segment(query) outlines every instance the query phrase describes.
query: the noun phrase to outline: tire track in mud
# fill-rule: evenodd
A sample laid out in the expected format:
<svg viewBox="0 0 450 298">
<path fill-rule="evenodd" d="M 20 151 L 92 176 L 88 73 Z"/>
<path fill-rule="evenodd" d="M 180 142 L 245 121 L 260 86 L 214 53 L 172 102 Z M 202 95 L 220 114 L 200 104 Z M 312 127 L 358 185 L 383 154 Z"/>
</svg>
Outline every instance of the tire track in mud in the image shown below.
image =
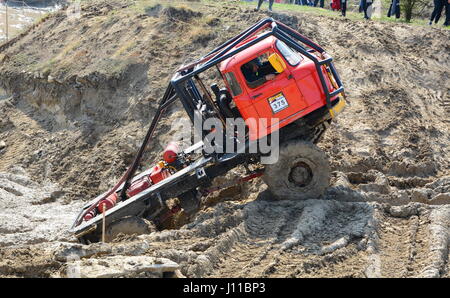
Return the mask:
<svg viewBox="0 0 450 298">
<path fill-rule="evenodd" d="M 363 203 L 356 203 L 333 201 L 279 202 L 254 202 L 248 208 L 244 223 L 246 228 L 235 232 L 242 233 L 238 240 L 218 264 L 217 269 L 211 276 L 230 276 L 234 277 L 251 276 L 282 277 L 333 276 L 403 277 L 418 276 L 432 269 L 424 269 L 430 263 L 442 269 L 445 263 L 442 248 L 448 239 L 441 239 L 439 248 L 429 247 L 428 241 L 430 230 L 442 228 L 443 215 L 437 215 L 435 229 L 428 218 L 431 208 L 441 209 L 447 206 L 432 207 L 417 203 L 401 206 L 387 207 L 373 202 Z M 273 228 L 271 233 L 263 232 L 266 240 L 260 241 L 254 236 L 261 236 L 261 233 L 255 234 L 250 227 L 252 222 L 259 222 L 258 226 L 264 231 L 265 224 L 258 217 L 266 219 L 267 224 Z M 297 208 L 296 212 L 273 212 L 280 219 L 274 224 L 263 210 L 274 210 L 273 205 L 283 205 L 281 210 Z M 322 217 L 314 215 L 314 209 L 322 211 Z M 433 254 L 436 261 L 430 261 L 430 252 L 437 251 Z M 430 243 L 437 243 L 434 238 L 439 237 L 438 234 L 430 239 Z M 307 222 L 313 222 L 314 226 L 309 226 Z"/>
<path fill-rule="evenodd" d="M 246 213 L 258 214 L 255 216 L 250 216 L 244 226 L 244 232 L 247 236 L 245 240 L 236 244 L 236 246 L 232 249 L 228 255 L 234 260 L 238 268 L 241 263 L 243 269 L 236 271 L 233 267 L 231 271 L 226 266 L 227 261 L 222 261 L 218 266 L 223 266 L 223 270 L 214 273 L 213 277 L 218 277 L 222 275 L 229 275 L 239 277 L 247 276 L 252 277 L 264 276 L 267 267 L 276 259 L 277 255 L 274 249 L 277 245 L 279 241 L 290 227 L 290 223 L 295 219 L 295 215 L 303 211 L 299 208 L 295 208 L 291 210 L 278 210 L 274 212 L 270 212 L 270 207 L 266 206 L 250 205 Z M 285 216 L 277 216 L 281 213 Z"/>
<path fill-rule="evenodd" d="M 266 234 L 266 240 L 258 241 L 256 236 L 261 236 L 261 233 L 255 234 L 248 228 L 235 231 L 241 235 L 225 255 L 219 257 L 213 273 L 205 276 L 254 277 L 258 276 L 269 277 L 398 277 L 437 276 L 445 274 L 448 252 L 448 236 L 444 230 L 448 225 L 446 217 L 448 211 L 446 206 L 431 208 L 425 205 L 414 203 L 406 206 L 386 207 L 387 209 L 376 203 L 351 203 L 332 201 L 295 202 L 295 205 L 301 212 L 277 214 L 279 217 L 291 220 L 293 214 L 297 214 L 298 229 L 286 228 L 281 218 L 270 234 Z M 310 213 L 312 208 L 328 210 L 322 221 Z M 244 222 L 245 227 L 253 220 L 250 212 Z M 308 225 L 308 219 L 314 220 L 315 224 L 313 230 Z M 264 208 L 272 204 L 263 203 Z M 430 212 L 432 219 L 427 219 Z M 265 225 L 261 222 L 262 231 Z M 269 219 L 268 224 L 274 224 Z M 257 217 L 265 214 L 261 212 Z"/>
<path fill-rule="evenodd" d="M 379 255 L 381 267 L 380 270 L 380 277 L 407 277 L 409 274 L 411 264 L 414 262 L 416 241 L 415 237 L 417 232 L 417 225 L 418 219 L 416 215 L 412 215 L 410 219 L 394 218 L 391 217 L 387 218 L 382 222 L 380 230 L 379 249 L 380 253 Z M 391 270 L 394 268 L 399 268 L 397 269 Z"/>
<path fill-rule="evenodd" d="M 434 208 L 430 213 L 429 236 L 428 240 L 429 244 L 429 251 L 426 265 L 420 275 L 422 277 L 439 277 L 445 274 L 445 268 L 448 267 L 448 258 L 449 232 L 448 232 L 450 225 L 450 209 L 448 205 L 443 208 Z"/>
<path fill-rule="evenodd" d="M 27 176 L 22 168 L 16 168 L 13 173 L 4 173 L 0 172 L 0 247 L 38 243 L 58 240 L 69 239 L 71 236 L 66 229 L 72 219 L 75 215 L 76 210 L 82 206 L 83 202 L 73 202 L 70 204 L 62 204 L 64 193 L 55 185 L 51 183 L 39 184 L 33 181 Z"/>
<path fill-rule="evenodd" d="M 371 231 L 367 227 L 373 212 L 372 203 L 354 203 L 318 200 L 307 201 L 255 201 L 247 204 L 244 208 L 245 215 L 240 224 L 223 233 L 217 235 L 218 241 L 195 259 L 182 265 L 182 272 L 188 276 L 204 276 L 217 277 L 221 276 L 236 277 L 288 277 L 311 276 L 333 276 L 339 268 L 340 276 L 361 276 L 366 264 L 361 257 L 366 255 L 365 248 Z M 191 235 L 191 241 L 195 242 L 195 227 Z M 347 263 L 360 270 L 348 270 Z M 165 252 L 160 251 L 159 257 L 169 257 Z M 176 244 L 172 242 L 171 254 Z M 225 246 L 226 250 L 221 250 L 220 246 Z M 222 252 L 215 255 L 214 251 Z"/>
<path fill-rule="evenodd" d="M 42 252 L 38 253 L 40 261 L 26 265 L 27 270 L 37 272 L 43 276 L 64 276 L 64 268 L 71 265 L 66 257 L 74 253 L 84 260 L 94 259 L 117 255 L 127 256 L 140 255 L 168 259 L 179 264 L 182 275 L 189 277 L 417 277 L 421 276 L 428 277 L 448 276 L 448 233 L 450 214 L 450 206 L 431 206 L 419 203 L 397 206 L 391 206 L 374 202 L 346 202 L 335 200 L 273 201 L 258 199 L 244 204 L 233 201 L 223 202 L 200 213 L 193 222 L 177 230 L 167 230 L 130 238 L 114 243 L 83 245 L 72 243 L 62 243 L 60 247 L 48 249 L 46 257 Z M 5 257 L 0 262 L 0 276 L 21 276 L 25 267 L 19 262 L 11 267 L 15 249 L 0 250 Z M 27 254 L 42 251 L 37 244 L 17 249 Z"/>
<path fill-rule="evenodd" d="M 137 237 L 139 240 L 108 245 L 123 248 L 104 250 L 100 254 L 126 255 L 135 250 L 133 245 L 141 246 L 140 252 L 151 256 L 167 258 L 180 264 L 182 273 L 190 277 L 333 277 L 438 276 L 448 274 L 448 251 L 444 250 L 449 240 L 441 235 L 448 226 L 448 207 L 414 203 L 398 206 L 383 205 L 370 200 L 363 191 L 380 190 L 380 183 L 389 183 L 375 173 L 341 175 L 339 179 L 347 179 L 347 185 L 353 187 L 353 202 L 348 202 L 348 190 L 335 193 L 326 200 L 290 201 L 272 201 L 269 194 L 261 195 L 252 202 L 226 201 L 202 211 L 193 222 L 178 230 L 167 230 Z M 389 191 L 396 191 L 397 187 L 429 190 L 435 195 L 449 192 L 446 178 L 431 182 L 427 179 L 394 179 Z M 9 182 L 1 185 L 16 190 L 8 194 L 27 193 L 28 189 L 20 185 L 39 187 L 23 175 L 3 175 Z M 4 265 L 1 274 L 8 276 L 22 276 L 24 270 L 19 261 L 17 266 Z M 45 255 L 40 254 L 40 261 L 26 269 L 47 277 Z M 58 267 L 50 252 L 47 269 L 55 271 Z M 31 246 L 25 251 L 40 251 Z M 8 264 L 10 254 L 3 260 Z"/>
</svg>

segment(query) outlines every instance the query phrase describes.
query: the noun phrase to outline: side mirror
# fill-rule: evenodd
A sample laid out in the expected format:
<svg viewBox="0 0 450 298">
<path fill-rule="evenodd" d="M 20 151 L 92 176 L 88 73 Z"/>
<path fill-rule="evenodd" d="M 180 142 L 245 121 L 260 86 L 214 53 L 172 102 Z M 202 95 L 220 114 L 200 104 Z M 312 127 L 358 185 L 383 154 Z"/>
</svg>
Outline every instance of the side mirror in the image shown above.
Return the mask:
<svg viewBox="0 0 450 298">
<path fill-rule="evenodd" d="M 270 55 L 268 59 L 273 68 L 279 73 L 281 73 L 286 69 L 286 65 L 284 61 L 277 53 L 274 53 Z"/>
</svg>

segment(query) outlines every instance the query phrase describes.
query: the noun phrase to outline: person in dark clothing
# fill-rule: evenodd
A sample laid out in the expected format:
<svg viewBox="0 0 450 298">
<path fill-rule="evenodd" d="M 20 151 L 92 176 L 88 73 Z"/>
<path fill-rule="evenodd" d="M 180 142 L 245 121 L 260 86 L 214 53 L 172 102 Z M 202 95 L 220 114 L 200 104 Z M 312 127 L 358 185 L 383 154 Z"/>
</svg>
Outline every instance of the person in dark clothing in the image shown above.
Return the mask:
<svg viewBox="0 0 450 298">
<path fill-rule="evenodd" d="M 272 66 L 271 66 L 269 62 L 263 63 L 261 64 L 258 58 L 255 58 L 241 67 L 242 72 L 250 87 L 255 88 L 263 84 L 267 81 L 275 78 L 276 73 Z"/>
<path fill-rule="evenodd" d="M 395 16 L 397 19 L 400 18 L 400 0 L 392 0 L 391 5 L 390 3 L 390 8 L 389 8 L 387 16 L 390 17 L 395 15 Z"/>
<path fill-rule="evenodd" d="M 360 5 L 360 10 L 361 12 L 361 8 L 364 13 L 364 18 L 366 19 L 370 19 L 370 17 L 367 12 L 369 7 L 372 5 L 372 2 L 368 0 L 361 0 Z"/>
<path fill-rule="evenodd" d="M 259 10 L 261 6 L 264 1 L 265 0 L 258 0 L 258 4 L 256 10 Z M 269 0 L 269 11 L 272 11 L 272 7 L 274 2 L 274 0 Z"/>
<path fill-rule="evenodd" d="M 444 8 L 446 0 L 434 0 L 434 8 L 431 15 L 429 25 L 432 25 L 433 21 L 437 24 L 441 16 L 443 8 Z"/>
<path fill-rule="evenodd" d="M 320 3 L 320 7 L 323 8 L 324 8 L 324 0 L 314 0 L 314 7 L 317 7 L 317 4 Z"/>
<path fill-rule="evenodd" d="M 450 0 L 447 0 L 447 3 L 445 5 L 445 17 L 446 15 L 445 21 L 443 25 L 446 26 L 450 26 Z"/>
<path fill-rule="evenodd" d="M 346 16 L 347 0 L 341 0 L 341 15 L 345 17 Z"/>
</svg>

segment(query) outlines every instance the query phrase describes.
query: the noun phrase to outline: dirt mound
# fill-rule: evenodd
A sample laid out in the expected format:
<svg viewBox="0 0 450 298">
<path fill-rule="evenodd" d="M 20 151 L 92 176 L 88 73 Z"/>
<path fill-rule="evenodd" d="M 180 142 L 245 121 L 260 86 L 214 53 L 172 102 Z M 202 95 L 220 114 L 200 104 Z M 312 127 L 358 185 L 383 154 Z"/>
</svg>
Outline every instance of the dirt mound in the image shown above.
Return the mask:
<svg viewBox="0 0 450 298">
<path fill-rule="evenodd" d="M 382 203 L 387 203 L 391 205 L 400 205 L 407 204 L 411 202 L 418 202 L 426 204 L 435 205 L 450 204 L 450 176 L 445 176 L 435 180 L 428 179 L 412 178 L 406 178 L 400 179 L 392 176 L 388 177 L 382 173 L 375 170 L 370 170 L 369 172 L 363 173 L 356 173 L 352 172 L 347 174 L 340 172 L 334 172 L 333 182 L 333 186 L 328 189 L 327 196 L 332 199 L 347 201 L 374 201 Z"/>
<path fill-rule="evenodd" d="M 175 21 L 179 21 L 188 22 L 194 18 L 197 18 L 202 16 L 203 14 L 200 12 L 194 11 L 190 9 L 186 8 L 185 8 L 166 7 L 168 8 L 163 9 L 162 11 L 162 15 L 163 15 L 170 20 Z"/>
<path fill-rule="evenodd" d="M 46 243 L 44 244 L 37 244 L 24 247 L 6 248 L 0 247 L 0 277 L 11 277 L 46 278 L 50 277 L 57 272 L 62 264 L 52 259 L 51 256 L 56 246 L 51 243 Z"/>
<path fill-rule="evenodd" d="M 151 17 L 155 17 L 163 19 L 166 26 L 175 25 L 180 22 L 184 22 L 187 23 L 192 21 L 197 18 L 201 17 L 203 14 L 200 12 L 191 10 L 187 7 L 175 7 L 171 6 L 165 7 L 160 4 L 155 4 L 157 5 L 147 7 L 146 6 L 144 10 L 146 15 Z"/>
<path fill-rule="evenodd" d="M 327 200 L 274 202 L 259 180 L 206 198 L 203 211 L 189 224 L 180 229 L 123 239 L 100 253 L 112 255 L 127 255 L 127 245 L 134 245 L 136 254 L 169 259 L 179 264 L 182 273 L 188 277 L 203 276 L 449 276 L 448 257 L 450 140 L 448 113 L 450 89 L 450 31 L 396 23 L 366 22 L 298 13 L 277 12 L 269 15 L 294 28 L 323 46 L 333 57 L 347 91 L 348 105 L 325 135 L 320 145 L 329 156 L 333 172 L 332 183 L 325 196 Z M 62 234 L 83 202 L 106 190 L 116 182 L 130 163 L 143 137 L 156 105 L 174 71 L 183 63 L 202 56 L 214 47 L 268 15 L 230 3 L 196 2 L 149 5 L 144 1 L 105 1 L 83 2 L 80 21 L 72 22 L 63 11 L 50 15 L 14 42 L 0 48 L 0 141 L 0 202 L 5 198 L 0 224 L 1 248 L 0 276 L 40 276 L 61 275 L 68 261 L 54 257 L 62 248 L 45 248 L 31 243 L 66 240 Z M 151 165 L 173 134 L 172 122 L 185 116 L 176 105 L 157 131 L 157 140 L 150 145 L 142 167 Z M 10 248 L 15 243 L 29 246 Z M 16 165 L 26 172 L 15 172 Z M 85 251 L 98 249 L 87 247 Z"/>
</svg>

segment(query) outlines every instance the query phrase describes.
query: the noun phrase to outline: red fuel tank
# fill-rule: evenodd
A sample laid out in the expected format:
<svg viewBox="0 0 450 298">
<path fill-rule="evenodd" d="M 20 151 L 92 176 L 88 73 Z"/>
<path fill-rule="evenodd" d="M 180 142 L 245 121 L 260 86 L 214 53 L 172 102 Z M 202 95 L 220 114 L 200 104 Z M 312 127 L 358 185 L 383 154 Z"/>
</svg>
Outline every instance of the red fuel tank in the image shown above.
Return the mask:
<svg viewBox="0 0 450 298">
<path fill-rule="evenodd" d="M 171 175 L 168 169 L 163 168 L 158 165 L 157 165 L 153 167 L 152 172 L 150 175 L 150 178 L 153 184 L 155 184 L 165 179 Z"/>
<path fill-rule="evenodd" d="M 151 182 L 148 176 L 145 176 L 132 183 L 127 192 L 128 197 L 132 197 L 146 189 L 150 187 L 151 186 Z"/>
<path fill-rule="evenodd" d="M 97 211 L 94 207 L 94 209 L 90 211 L 90 212 L 85 215 L 83 219 L 86 221 L 88 221 L 93 218 L 97 215 Z"/>
<path fill-rule="evenodd" d="M 179 148 L 176 142 L 170 142 L 163 152 L 163 158 L 167 163 L 171 163 L 177 160 L 178 155 L 179 151 Z"/>
<path fill-rule="evenodd" d="M 116 205 L 118 196 L 117 197 L 117 193 L 113 193 L 105 199 L 99 202 L 97 208 L 100 213 L 103 213 L 103 207 L 105 207 L 105 211 L 109 209 L 110 209 Z"/>
</svg>

